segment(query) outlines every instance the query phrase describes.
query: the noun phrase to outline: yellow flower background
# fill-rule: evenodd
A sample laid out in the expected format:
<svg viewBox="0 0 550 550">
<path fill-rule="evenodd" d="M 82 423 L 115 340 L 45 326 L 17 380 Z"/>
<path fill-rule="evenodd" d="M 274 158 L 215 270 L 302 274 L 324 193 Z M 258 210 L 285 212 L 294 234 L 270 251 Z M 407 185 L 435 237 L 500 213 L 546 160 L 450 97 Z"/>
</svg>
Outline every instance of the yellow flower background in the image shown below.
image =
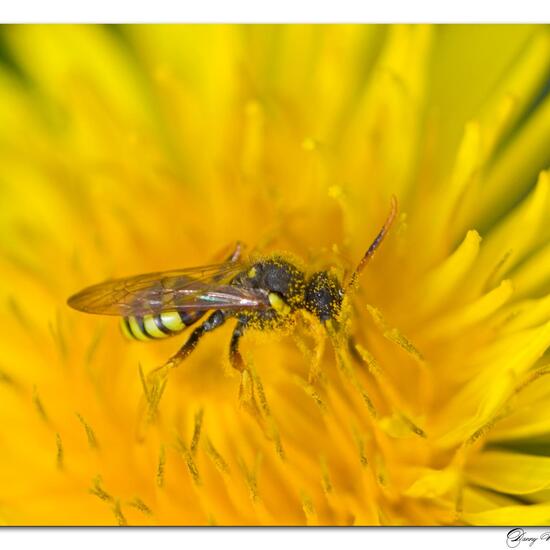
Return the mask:
<svg viewBox="0 0 550 550">
<path fill-rule="evenodd" d="M 10 525 L 333 525 L 550 524 L 550 282 L 550 156 L 550 34 L 547 27 L 533 26 L 3 26 L 0 34 L 0 522 Z M 155 343 L 124 341 L 114 319 L 81 314 L 65 306 L 68 295 L 105 278 L 218 262 L 239 239 L 256 253 L 287 252 L 307 271 L 332 266 L 342 276 L 357 264 L 388 215 L 392 193 L 399 201 L 399 216 L 343 311 L 343 331 L 328 334 L 309 316 L 299 314 L 286 332 L 245 334 L 241 348 L 248 369 L 242 381 L 227 359 L 231 322 L 208 336 L 182 366 L 170 373 L 159 403 L 152 403 L 146 374 L 163 363 L 185 341 L 185 335 Z"/>
</svg>

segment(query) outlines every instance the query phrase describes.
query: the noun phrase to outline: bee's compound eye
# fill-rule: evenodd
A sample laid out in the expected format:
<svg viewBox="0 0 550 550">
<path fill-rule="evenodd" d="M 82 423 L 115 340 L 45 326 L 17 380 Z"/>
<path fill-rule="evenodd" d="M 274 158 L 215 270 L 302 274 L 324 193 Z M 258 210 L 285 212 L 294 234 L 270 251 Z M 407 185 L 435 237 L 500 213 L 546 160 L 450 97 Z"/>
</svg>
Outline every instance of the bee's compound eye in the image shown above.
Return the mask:
<svg viewBox="0 0 550 550">
<path fill-rule="evenodd" d="M 266 270 L 265 281 L 269 289 L 280 294 L 285 295 L 287 292 L 291 281 L 292 275 L 286 266 L 271 266 Z"/>
</svg>

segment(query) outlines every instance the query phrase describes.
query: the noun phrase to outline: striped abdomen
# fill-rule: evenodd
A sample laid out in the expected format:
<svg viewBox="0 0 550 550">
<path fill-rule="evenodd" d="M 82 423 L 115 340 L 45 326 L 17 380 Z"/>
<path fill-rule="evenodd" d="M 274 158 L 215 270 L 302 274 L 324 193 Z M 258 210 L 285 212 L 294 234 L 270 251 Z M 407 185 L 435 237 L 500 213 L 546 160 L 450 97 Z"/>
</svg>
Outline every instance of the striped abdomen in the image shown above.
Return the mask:
<svg viewBox="0 0 550 550">
<path fill-rule="evenodd" d="M 178 334 L 187 326 L 194 324 L 198 319 L 204 315 L 204 312 L 166 312 L 156 315 L 135 316 L 125 317 L 121 319 L 121 328 L 123 333 L 127 338 L 145 341 L 164 338 Z"/>
</svg>

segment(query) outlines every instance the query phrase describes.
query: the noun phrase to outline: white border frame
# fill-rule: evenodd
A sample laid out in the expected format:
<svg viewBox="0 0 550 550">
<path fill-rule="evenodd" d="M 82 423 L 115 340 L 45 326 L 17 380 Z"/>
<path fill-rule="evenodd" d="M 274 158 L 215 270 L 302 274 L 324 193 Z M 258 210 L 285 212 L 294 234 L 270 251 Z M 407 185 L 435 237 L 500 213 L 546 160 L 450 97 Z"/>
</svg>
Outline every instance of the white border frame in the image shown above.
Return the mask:
<svg viewBox="0 0 550 550">
<path fill-rule="evenodd" d="M 128 23 L 167 22 L 257 23 L 273 22 L 348 23 L 354 22 L 371 23 L 401 22 L 518 23 L 550 22 L 550 2 L 543 0 L 459 0 L 311 0 L 307 1 L 285 0 L 268 1 L 262 0 L 96 0 L 85 2 L 73 0 L 19 0 L 12 2 L 5 0 L 0 9 L 0 23 L 49 23 L 90 22 Z"/>
</svg>

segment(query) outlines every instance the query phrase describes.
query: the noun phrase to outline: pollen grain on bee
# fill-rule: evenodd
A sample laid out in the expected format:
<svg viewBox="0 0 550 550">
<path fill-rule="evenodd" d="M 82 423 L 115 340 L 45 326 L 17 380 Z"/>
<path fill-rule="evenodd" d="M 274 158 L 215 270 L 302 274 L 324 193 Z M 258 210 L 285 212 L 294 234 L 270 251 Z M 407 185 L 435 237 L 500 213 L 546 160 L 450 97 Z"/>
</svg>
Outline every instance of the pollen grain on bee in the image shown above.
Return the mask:
<svg viewBox="0 0 550 550">
<path fill-rule="evenodd" d="M 185 461 L 188 470 L 190 474 L 195 485 L 201 485 L 201 478 L 196 463 L 190 450 L 185 444 L 182 439 L 178 435 L 176 442 L 175 447 L 177 451 L 181 454 Z"/>
</svg>

